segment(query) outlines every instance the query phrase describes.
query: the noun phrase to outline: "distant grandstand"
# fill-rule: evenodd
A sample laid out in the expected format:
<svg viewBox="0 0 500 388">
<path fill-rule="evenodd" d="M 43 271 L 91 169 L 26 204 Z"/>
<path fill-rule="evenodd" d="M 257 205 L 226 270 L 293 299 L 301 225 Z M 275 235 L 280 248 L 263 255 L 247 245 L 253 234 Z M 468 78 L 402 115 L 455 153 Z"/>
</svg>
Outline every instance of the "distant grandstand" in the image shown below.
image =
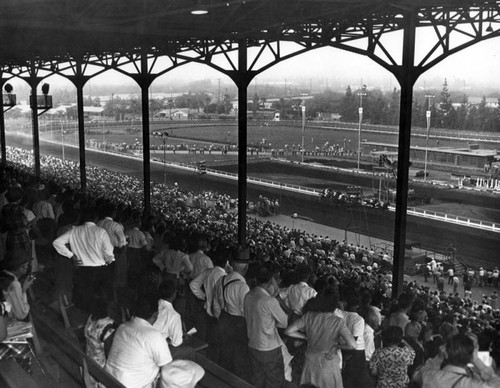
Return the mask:
<svg viewBox="0 0 500 388">
<path fill-rule="evenodd" d="M 470 167 L 483 169 L 486 166 L 490 166 L 496 161 L 500 160 L 500 154 L 497 150 L 481 149 L 475 144 L 470 144 L 468 148 L 432 147 L 427 148 L 428 156 L 428 163 L 443 164 L 454 166 Z M 395 144 L 371 142 L 363 142 L 364 153 L 374 153 L 378 154 L 384 151 L 392 155 L 396 155 L 399 147 Z M 424 161 L 426 148 L 417 146 L 410 146 L 410 159 L 413 161 Z"/>
</svg>

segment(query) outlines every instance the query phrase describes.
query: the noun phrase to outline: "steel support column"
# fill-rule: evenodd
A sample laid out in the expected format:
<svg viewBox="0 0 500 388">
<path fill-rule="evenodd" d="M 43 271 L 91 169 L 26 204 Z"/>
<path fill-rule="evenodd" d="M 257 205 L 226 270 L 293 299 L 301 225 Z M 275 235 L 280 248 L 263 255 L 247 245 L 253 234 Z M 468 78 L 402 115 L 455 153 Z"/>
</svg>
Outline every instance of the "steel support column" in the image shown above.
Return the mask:
<svg viewBox="0 0 500 388">
<path fill-rule="evenodd" d="M 143 53 L 141 57 L 141 74 L 134 77 L 141 89 L 142 124 L 143 152 L 143 169 L 144 191 L 144 210 L 145 214 L 150 214 L 151 210 L 151 177 L 150 154 L 150 143 L 149 102 L 149 88 L 155 77 L 149 73 L 148 68 L 147 55 Z"/>
<path fill-rule="evenodd" d="M 238 70 L 234 73 L 233 80 L 238 88 L 238 243 L 241 249 L 245 249 L 247 244 L 247 215 L 246 211 L 247 203 L 247 96 L 247 92 L 248 86 L 253 76 L 247 69 L 247 45 L 246 41 L 240 41 L 238 47 Z"/>
<path fill-rule="evenodd" d="M 34 159 L 35 175 L 39 180 L 40 176 L 40 154 L 39 131 L 38 113 L 37 96 L 37 87 L 41 79 L 41 78 L 36 76 L 36 72 L 33 64 L 31 70 L 31 75 L 29 78 L 29 83 L 31 87 L 31 99 L 32 121 L 32 125 L 33 145 Z"/>
<path fill-rule="evenodd" d="M 3 99 L 3 95 L 2 95 L 0 99 L 0 137 L 1 159 L 1 164 L 5 164 L 7 159 L 6 154 L 6 140 L 5 127 Z M 2 72 L 0 72 L 0 94 L 4 94 L 2 92 L 5 82 L 2 78 Z"/>
<path fill-rule="evenodd" d="M 86 82 L 91 78 L 83 75 L 82 66 L 80 61 L 77 61 L 76 66 L 76 72 L 74 76 L 68 77 L 76 87 L 77 97 L 77 103 L 78 135 L 80 170 L 80 182 L 81 192 L 85 194 L 87 185 L 86 168 L 86 156 L 85 149 L 86 151 L 84 125 L 84 103 L 83 90 Z"/>
<path fill-rule="evenodd" d="M 409 173 L 411 128 L 412 99 L 414 83 L 418 77 L 414 64 L 415 52 L 416 18 L 416 14 L 410 12 L 405 14 L 404 21 L 405 25 L 404 29 L 403 48 L 402 66 L 397 69 L 396 75 L 401 87 L 400 107 L 399 130 L 398 151 L 396 209 L 394 231 L 393 283 L 393 296 L 399 296 L 402 291 L 404 269 L 407 216 L 408 183 Z"/>
</svg>

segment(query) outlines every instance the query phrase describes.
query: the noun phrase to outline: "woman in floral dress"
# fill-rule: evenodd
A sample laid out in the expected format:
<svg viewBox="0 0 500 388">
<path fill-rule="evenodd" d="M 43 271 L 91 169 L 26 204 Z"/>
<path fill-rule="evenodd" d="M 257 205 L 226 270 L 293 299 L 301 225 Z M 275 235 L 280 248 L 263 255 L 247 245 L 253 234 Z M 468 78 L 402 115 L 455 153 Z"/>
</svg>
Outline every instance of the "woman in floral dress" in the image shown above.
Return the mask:
<svg viewBox="0 0 500 388">
<path fill-rule="evenodd" d="M 94 298 L 91 303 L 91 314 L 88 319 L 84 331 L 86 342 L 86 354 L 102 367 L 104 367 L 106 362 L 105 345 L 106 342 L 114 332 L 117 326 L 113 319 L 108 316 L 108 309 L 107 300 L 103 298 Z M 97 388 L 100 385 L 92 379 L 93 386 Z"/>
<path fill-rule="evenodd" d="M 403 332 L 400 326 L 388 326 L 382 333 L 383 347 L 375 350 L 369 363 L 370 371 L 373 375 L 378 377 L 377 388 L 406 388 L 409 382 L 407 371 L 408 366 L 412 365 L 415 357 L 415 350 L 403 340 Z"/>
</svg>

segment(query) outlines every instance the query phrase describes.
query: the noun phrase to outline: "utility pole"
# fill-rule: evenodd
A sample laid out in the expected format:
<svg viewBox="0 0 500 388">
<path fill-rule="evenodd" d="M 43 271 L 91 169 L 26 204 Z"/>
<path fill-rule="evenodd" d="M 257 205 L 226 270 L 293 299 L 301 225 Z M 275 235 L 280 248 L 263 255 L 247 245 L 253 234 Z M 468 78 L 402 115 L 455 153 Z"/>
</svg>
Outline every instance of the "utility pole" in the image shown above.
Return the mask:
<svg viewBox="0 0 500 388">
<path fill-rule="evenodd" d="M 358 135 L 357 166 L 358 172 L 360 169 L 361 147 L 361 126 L 363 114 L 363 96 L 366 96 L 366 86 L 363 85 L 359 92 L 356 94 L 358 95 L 360 99 L 359 110 L 359 120 Z"/>
<path fill-rule="evenodd" d="M 425 154 L 424 167 L 424 181 L 428 180 L 427 179 L 427 167 L 428 149 L 428 145 L 430 132 L 431 114 L 431 99 L 436 97 L 435 96 L 435 95 L 430 94 L 426 94 L 425 97 L 428 101 L 428 108 L 426 112 L 427 127 L 426 142 Z"/>
<path fill-rule="evenodd" d="M 217 104 L 219 107 L 220 103 L 220 77 L 218 80 L 218 91 Z"/>
<path fill-rule="evenodd" d="M 304 163 L 304 152 L 305 152 L 304 148 L 305 144 L 304 145 L 305 125 L 305 110 L 306 108 L 304 102 L 301 106 L 302 118 L 302 136 L 301 155 L 301 162 Z"/>
</svg>

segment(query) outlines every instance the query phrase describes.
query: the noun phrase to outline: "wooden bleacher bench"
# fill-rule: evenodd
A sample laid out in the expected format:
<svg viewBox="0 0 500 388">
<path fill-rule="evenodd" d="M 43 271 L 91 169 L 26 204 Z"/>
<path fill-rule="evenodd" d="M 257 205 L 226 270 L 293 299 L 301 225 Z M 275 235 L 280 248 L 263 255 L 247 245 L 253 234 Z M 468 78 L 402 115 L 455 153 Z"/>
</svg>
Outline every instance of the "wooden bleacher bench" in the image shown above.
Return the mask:
<svg viewBox="0 0 500 388">
<path fill-rule="evenodd" d="M 100 382 L 108 388 L 125 388 L 122 384 L 85 354 L 84 350 L 75 338 L 74 331 L 79 325 L 80 319 L 73 320 L 73 314 L 66 315 L 67 311 L 65 300 L 59 300 L 60 311 L 56 312 L 41 303 L 32 309 L 32 322 L 37 331 L 38 335 L 45 343 L 49 344 L 49 351 L 51 356 L 70 377 L 74 382 L 84 386 L 88 386 L 89 376 Z M 253 386 L 215 363 L 198 352 L 206 347 L 206 343 L 194 338 L 190 344 L 193 348 L 194 354 L 194 361 L 204 368 L 205 376 L 197 386 L 209 388 L 252 388 Z M 70 305 L 70 309 L 75 308 Z"/>
<path fill-rule="evenodd" d="M 40 388 L 41 386 L 34 380 L 32 376 L 28 375 L 21 367 L 17 362 L 11 359 L 10 359 L 0 361 L 0 386 L 3 388 Z"/>
<path fill-rule="evenodd" d="M 211 388 L 215 387 L 220 388 L 254 388 L 254 386 L 215 363 L 200 353 L 196 352 L 194 361 L 197 363 L 205 370 L 205 374 L 201 381 L 197 385 L 197 387 Z"/>
<path fill-rule="evenodd" d="M 75 382 L 79 382 L 85 387 L 85 380 L 88 380 L 88 375 L 91 375 L 97 381 L 101 383 L 108 388 L 125 388 L 120 382 L 96 363 L 89 357 L 85 353 L 74 337 L 65 331 L 63 325 L 58 321 L 58 317 L 52 312 L 52 317 L 50 310 L 46 310 L 32 309 L 33 324 L 37 329 L 39 337 L 43 339 L 50 345 L 52 356 L 71 377 Z"/>
</svg>

